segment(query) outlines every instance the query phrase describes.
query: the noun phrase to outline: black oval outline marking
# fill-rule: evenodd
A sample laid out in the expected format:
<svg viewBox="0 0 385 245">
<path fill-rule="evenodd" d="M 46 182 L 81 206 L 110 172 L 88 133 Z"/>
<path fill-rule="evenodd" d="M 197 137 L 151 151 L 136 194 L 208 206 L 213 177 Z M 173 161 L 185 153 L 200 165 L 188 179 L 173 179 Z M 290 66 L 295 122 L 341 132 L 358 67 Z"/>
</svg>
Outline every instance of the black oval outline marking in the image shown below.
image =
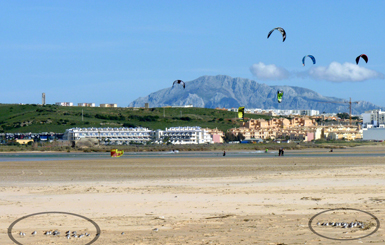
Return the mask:
<svg viewBox="0 0 385 245">
<path fill-rule="evenodd" d="M 51 213 L 58 214 L 65 214 L 79 217 L 86 220 L 91 223 L 95 226 L 97 233 L 95 233 L 100 235 L 95 235 L 95 237 L 93 240 L 86 244 L 84 245 L 89 245 L 95 242 L 100 236 L 101 232 L 100 228 L 97 224 L 97 223 L 87 217 L 72 213 L 64 212 L 60 212 L 52 211 L 50 212 L 43 212 L 31 214 L 20 218 L 13 222 L 8 228 L 8 235 L 10 239 L 14 242 L 19 245 L 23 245 L 23 244 L 18 242 L 13 236 L 12 234 L 12 230 L 15 225 L 22 220 L 32 216 L 40 215 L 45 214 L 53 214 Z"/>
<path fill-rule="evenodd" d="M 372 214 L 368 212 L 357 209 L 349 208 L 339 208 L 337 209 L 332 209 L 324 211 L 321 212 L 312 217 L 309 221 L 308 226 L 311 231 L 317 235 L 327 239 L 336 240 L 342 241 L 355 240 L 361 239 L 369 236 L 375 233 L 379 229 L 380 225 L 379 219 Z M 367 214 L 375 219 L 377 224 L 376 229 L 372 232 L 367 235 L 361 237 L 355 238 L 342 239 L 332 238 L 322 235 L 316 232 L 311 226 L 313 219 L 322 214 L 327 212 L 334 211 L 336 210 L 352 210 L 362 212 Z"/>
</svg>

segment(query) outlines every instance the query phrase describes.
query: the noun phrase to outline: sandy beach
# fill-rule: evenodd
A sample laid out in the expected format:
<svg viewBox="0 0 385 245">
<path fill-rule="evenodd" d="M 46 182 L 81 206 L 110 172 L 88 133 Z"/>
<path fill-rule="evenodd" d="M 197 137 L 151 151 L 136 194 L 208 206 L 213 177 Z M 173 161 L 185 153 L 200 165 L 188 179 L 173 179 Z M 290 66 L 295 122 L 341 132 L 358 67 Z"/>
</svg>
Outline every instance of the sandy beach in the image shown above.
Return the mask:
<svg viewBox="0 0 385 245">
<path fill-rule="evenodd" d="M 89 218 L 99 225 L 101 232 L 94 244 L 374 244 L 385 244 L 385 238 L 382 225 L 385 217 L 385 156 L 368 157 L 359 155 L 365 152 L 385 153 L 385 149 L 376 147 L 349 149 L 353 154 L 349 157 L 330 157 L 325 150 L 319 151 L 324 157 L 300 156 L 267 158 L 261 157 L 221 157 L 171 158 L 167 157 L 151 158 L 122 158 L 87 160 L 43 161 L 24 161 L 0 162 L 0 244 L 16 244 L 7 236 L 8 228 L 16 220 L 27 215 L 43 212 L 63 212 L 76 214 Z M 21 244 L 86 244 L 95 238 L 96 231 L 90 222 L 75 216 L 51 213 L 30 217 L 19 222 L 13 227 L 12 236 Z M 375 233 L 363 238 L 348 241 L 327 239 L 312 232 L 308 225 L 311 218 L 322 211 L 341 208 L 362 210 L 378 218 L 381 225 Z M 335 239 L 355 239 L 369 234 L 376 229 L 375 221 L 370 215 L 350 210 L 340 210 L 319 215 L 311 225 L 319 233 Z M 365 221 L 365 229 L 354 228 L 320 227 L 315 223 L 329 221 L 356 221 Z M 90 237 L 65 239 L 65 230 L 76 230 L 80 233 L 90 233 Z M 62 233 L 58 236 L 44 236 L 43 232 L 57 229 Z M 20 236 L 19 232 L 25 232 L 26 236 Z M 31 235 L 36 229 L 37 235 Z"/>
</svg>

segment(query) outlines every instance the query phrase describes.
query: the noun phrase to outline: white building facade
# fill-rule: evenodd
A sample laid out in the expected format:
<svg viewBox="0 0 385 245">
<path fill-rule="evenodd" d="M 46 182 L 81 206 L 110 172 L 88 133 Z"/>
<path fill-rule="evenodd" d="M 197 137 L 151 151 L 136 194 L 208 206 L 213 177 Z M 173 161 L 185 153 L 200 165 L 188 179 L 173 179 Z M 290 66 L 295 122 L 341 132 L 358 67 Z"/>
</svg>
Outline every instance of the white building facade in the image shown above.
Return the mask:
<svg viewBox="0 0 385 245">
<path fill-rule="evenodd" d="M 363 127 L 366 128 L 370 128 L 375 127 L 384 128 L 385 122 L 385 112 L 381 111 L 381 109 L 377 110 L 366 111 L 366 112 L 362 114 L 363 122 Z"/>
<path fill-rule="evenodd" d="M 119 128 L 75 128 L 67 129 L 64 134 L 64 139 L 67 140 L 74 141 L 79 140 L 83 138 L 91 138 L 98 139 L 101 144 L 107 144 L 120 145 L 134 143 L 145 143 L 153 140 L 153 131 L 146 128 L 139 127 L 137 128 L 130 128 L 123 127 Z"/>
<path fill-rule="evenodd" d="M 56 102 L 55 105 L 64 106 L 73 106 L 73 102 Z"/>
<path fill-rule="evenodd" d="M 100 104 L 100 107 L 117 107 L 117 104 Z"/>
<path fill-rule="evenodd" d="M 245 107 L 245 113 L 251 113 L 260 114 L 272 112 L 273 113 L 276 115 L 281 116 L 299 115 L 306 116 L 312 116 L 319 115 L 319 111 L 317 110 L 292 110 L 274 109 L 257 109 L 259 108 L 251 109 L 246 109 Z"/>
<path fill-rule="evenodd" d="M 205 130 L 197 126 L 192 127 L 174 127 L 166 128 L 166 130 L 159 130 L 153 131 L 147 128 L 128 128 L 124 127 L 118 128 L 72 128 L 66 130 L 63 136 L 64 140 L 75 141 L 83 139 L 97 139 L 102 144 L 123 145 L 127 145 L 131 143 L 139 143 L 143 144 L 154 141 L 157 143 L 162 143 L 169 142 L 173 144 L 210 144 L 214 143 L 212 137 L 207 130 Z"/>
<path fill-rule="evenodd" d="M 194 127 L 174 127 L 166 128 L 166 130 L 157 130 L 155 133 L 155 139 L 157 143 L 162 143 L 166 141 L 170 142 L 173 144 L 213 144 L 212 136 L 205 130 L 200 127 L 196 126 Z"/>
<path fill-rule="evenodd" d="M 363 140 L 381 140 L 385 141 L 385 128 L 363 128 Z"/>
<path fill-rule="evenodd" d="M 95 107 L 95 103 L 78 103 L 78 106 L 81 107 Z"/>
</svg>

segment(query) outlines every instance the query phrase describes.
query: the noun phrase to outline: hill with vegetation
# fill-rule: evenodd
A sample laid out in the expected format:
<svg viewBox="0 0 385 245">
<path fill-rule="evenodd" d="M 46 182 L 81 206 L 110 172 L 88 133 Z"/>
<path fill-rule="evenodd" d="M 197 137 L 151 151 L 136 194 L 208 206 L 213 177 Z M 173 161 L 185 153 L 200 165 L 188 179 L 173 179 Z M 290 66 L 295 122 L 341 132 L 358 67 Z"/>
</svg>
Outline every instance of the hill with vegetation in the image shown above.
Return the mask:
<svg viewBox="0 0 385 245">
<path fill-rule="evenodd" d="M 196 126 L 214 128 L 224 131 L 234 127 L 239 127 L 240 123 L 235 112 L 205 108 L 153 108 L 145 109 L 123 108 L 78 107 L 68 107 L 53 105 L 43 105 L 29 104 L 25 105 L 11 104 L 0 104 L 0 133 L 20 133 L 35 132 L 33 133 L 47 132 L 64 133 L 66 129 L 77 127 L 145 127 L 153 130 L 179 126 Z M 269 119 L 269 116 L 250 114 L 245 114 L 245 118 L 252 118 L 256 119 L 260 118 Z"/>
</svg>

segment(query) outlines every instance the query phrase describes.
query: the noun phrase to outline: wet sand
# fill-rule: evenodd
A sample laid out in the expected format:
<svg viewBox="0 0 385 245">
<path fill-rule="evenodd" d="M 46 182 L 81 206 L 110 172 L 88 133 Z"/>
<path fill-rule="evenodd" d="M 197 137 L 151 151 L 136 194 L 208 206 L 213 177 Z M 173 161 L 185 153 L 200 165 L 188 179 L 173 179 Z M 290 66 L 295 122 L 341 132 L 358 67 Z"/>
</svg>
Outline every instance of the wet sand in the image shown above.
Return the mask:
<svg viewBox="0 0 385 245">
<path fill-rule="evenodd" d="M 360 156 L 359 152 L 384 152 L 382 148 L 357 148 L 353 157 L 328 157 L 326 151 L 324 157 L 286 157 L 266 158 L 260 157 L 176 158 L 123 158 L 91 160 L 0 162 L 0 244 L 16 244 L 8 238 L 7 230 L 11 223 L 24 216 L 35 213 L 57 211 L 77 214 L 90 218 L 100 226 L 101 233 L 95 244 L 370 244 L 385 244 L 385 235 L 381 226 L 374 234 L 357 240 L 345 241 L 327 239 L 313 233 L 308 226 L 309 220 L 319 212 L 339 208 L 359 209 L 372 214 L 383 223 L 385 216 L 385 156 Z M 12 234 L 20 244 L 86 244 L 94 238 L 96 231 L 90 223 L 70 215 L 46 214 L 28 218 L 15 225 Z M 368 234 L 375 229 L 327 230 L 312 224 L 317 231 L 338 238 L 354 238 Z M 65 239 L 64 233 L 66 229 L 91 233 L 90 237 Z M 43 232 L 49 229 L 62 231 L 58 237 L 44 236 Z M 354 214 L 346 214 L 346 220 L 357 219 Z M 27 233 L 24 237 L 17 235 L 21 231 Z M 30 235 L 33 230 L 39 233 L 35 236 Z M 340 220 L 345 217 L 338 214 Z"/>
</svg>

